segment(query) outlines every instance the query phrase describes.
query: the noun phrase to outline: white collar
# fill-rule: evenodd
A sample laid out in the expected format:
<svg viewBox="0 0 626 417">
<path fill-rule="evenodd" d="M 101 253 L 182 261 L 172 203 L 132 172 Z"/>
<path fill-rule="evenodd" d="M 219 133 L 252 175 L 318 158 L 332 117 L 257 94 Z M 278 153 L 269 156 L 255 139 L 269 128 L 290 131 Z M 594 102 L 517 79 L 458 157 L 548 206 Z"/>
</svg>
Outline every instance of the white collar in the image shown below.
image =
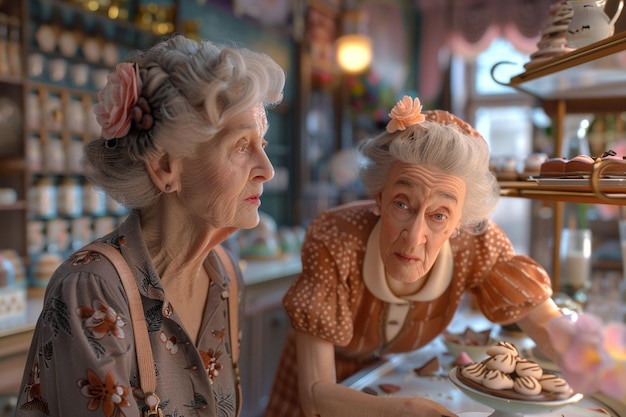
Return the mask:
<svg viewBox="0 0 626 417">
<path fill-rule="evenodd" d="M 380 253 L 380 247 L 379 243 L 381 222 L 379 220 L 370 233 L 367 244 L 363 266 L 363 275 L 364 283 L 371 293 L 379 299 L 386 302 L 400 304 L 405 304 L 411 301 L 430 301 L 440 296 L 448 287 L 452 279 L 453 263 L 452 251 L 448 240 L 443 244 L 435 262 L 431 269 L 430 274 L 424 286 L 415 293 L 401 298 L 394 294 L 389 287 L 385 278 L 385 274 L 384 265 Z"/>
</svg>

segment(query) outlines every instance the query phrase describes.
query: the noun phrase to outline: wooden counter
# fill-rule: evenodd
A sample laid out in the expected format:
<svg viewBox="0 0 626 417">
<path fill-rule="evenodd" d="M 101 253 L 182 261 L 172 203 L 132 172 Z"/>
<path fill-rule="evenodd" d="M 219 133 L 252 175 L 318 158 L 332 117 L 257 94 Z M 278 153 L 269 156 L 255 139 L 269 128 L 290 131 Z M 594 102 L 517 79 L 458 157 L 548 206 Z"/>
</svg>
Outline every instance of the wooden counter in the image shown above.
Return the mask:
<svg viewBox="0 0 626 417">
<path fill-rule="evenodd" d="M 42 298 L 32 298 L 27 301 L 26 311 L 23 315 L 0 320 L 0 395 L 11 395 L 18 391 L 27 355 L 36 321 L 41 311 L 43 302 Z"/>
</svg>

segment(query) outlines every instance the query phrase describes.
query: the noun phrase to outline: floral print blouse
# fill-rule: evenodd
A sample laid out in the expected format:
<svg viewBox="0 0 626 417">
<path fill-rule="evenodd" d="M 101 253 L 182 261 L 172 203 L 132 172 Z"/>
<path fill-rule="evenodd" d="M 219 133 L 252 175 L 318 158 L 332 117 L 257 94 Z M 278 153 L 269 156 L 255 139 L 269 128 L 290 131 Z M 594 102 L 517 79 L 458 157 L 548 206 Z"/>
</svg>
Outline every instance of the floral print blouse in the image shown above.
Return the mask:
<svg viewBox="0 0 626 417">
<path fill-rule="evenodd" d="M 113 265 L 100 253 L 80 250 L 67 259 L 52 276 L 46 291 L 43 310 L 37 323 L 26 365 L 15 417 L 58 416 L 138 417 L 147 411 L 139 381 L 134 335 L 125 291 Z M 211 278 L 206 308 L 202 313 L 201 329 L 196 345 L 192 343 L 177 315 L 176 306 L 170 305 L 141 237 L 139 212 L 133 211 L 119 229 L 100 240 L 109 243 L 119 250 L 129 265 L 139 288 L 155 364 L 157 379 L 156 391 L 161 401 L 159 407 L 164 417 L 187 417 L 191 416 L 236 417 L 240 400 L 236 367 L 232 362 L 228 313 L 228 276 L 215 253 L 211 252 L 204 264 Z M 240 298 L 243 285 L 241 273 L 237 270 Z"/>
</svg>

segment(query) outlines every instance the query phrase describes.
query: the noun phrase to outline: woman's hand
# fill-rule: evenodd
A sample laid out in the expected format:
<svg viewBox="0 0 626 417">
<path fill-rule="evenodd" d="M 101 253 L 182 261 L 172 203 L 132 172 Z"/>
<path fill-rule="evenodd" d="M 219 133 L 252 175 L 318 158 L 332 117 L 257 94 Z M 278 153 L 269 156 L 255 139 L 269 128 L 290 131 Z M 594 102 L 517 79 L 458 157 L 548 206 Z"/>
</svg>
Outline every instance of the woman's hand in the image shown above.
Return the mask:
<svg viewBox="0 0 626 417">
<path fill-rule="evenodd" d="M 301 332 L 296 332 L 296 338 L 299 386 L 301 407 L 307 417 L 450 417 L 457 416 L 440 404 L 433 401 L 421 398 L 386 397 L 367 394 L 336 383 L 335 376 L 334 346 L 329 342 L 317 337 Z"/>
<path fill-rule="evenodd" d="M 381 398 L 381 400 L 392 403 L 385 414 L 386 416 L 401 417 L 454 417 L 458 416 L 442 405 L 429 399 L 421 398 L 399 398 Z"/>
<path fill-rule="evenodd" d="M 522 331 L 534 341 L 541 352 L 549 358 L 553 360 L 555 357 L 555 351 L 550 339 L 547 329 L 547 323 L 553 318 L 563 316 L 558 307 L 552 299 L 548 299 L 533 309 L 522 319 L 517 322 Z"/>
<path fill-rule="evenodd" d="M 396 397 L 381 397 L 363 393 L 338 384 L 321 382 L 314 386 L 313 393 L 316 400 L 318 417 L 456 417 L 456 414 L 452 412 L 442 405 L 431 400 L 420 398 Z"/>
</svg>

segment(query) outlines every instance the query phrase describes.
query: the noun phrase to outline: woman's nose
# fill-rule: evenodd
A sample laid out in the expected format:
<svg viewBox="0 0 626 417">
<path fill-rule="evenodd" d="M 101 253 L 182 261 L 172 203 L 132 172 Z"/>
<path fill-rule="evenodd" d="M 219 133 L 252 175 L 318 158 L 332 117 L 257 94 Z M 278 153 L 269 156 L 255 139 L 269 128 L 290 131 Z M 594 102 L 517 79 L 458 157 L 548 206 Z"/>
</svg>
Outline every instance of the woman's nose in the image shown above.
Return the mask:
<svg viewBox="0 0 626 417">
<path fill-rule="evenodd" d="M 261 181 L 266 182 L 272 179 L 275 173 L 274 168 L 266 153 L 263 149 L 259 154 L 257 167 L 253 171 L 253 178 Z"/>
<path fill-rule="evenodd" d="M 410 246 L 418 246 L 426 242 L 426 224 L 425 219 L 423 215 L 416 215 L 407 225 L 405 229 L 404 228 L 405 239 Z"/>
</svg>

